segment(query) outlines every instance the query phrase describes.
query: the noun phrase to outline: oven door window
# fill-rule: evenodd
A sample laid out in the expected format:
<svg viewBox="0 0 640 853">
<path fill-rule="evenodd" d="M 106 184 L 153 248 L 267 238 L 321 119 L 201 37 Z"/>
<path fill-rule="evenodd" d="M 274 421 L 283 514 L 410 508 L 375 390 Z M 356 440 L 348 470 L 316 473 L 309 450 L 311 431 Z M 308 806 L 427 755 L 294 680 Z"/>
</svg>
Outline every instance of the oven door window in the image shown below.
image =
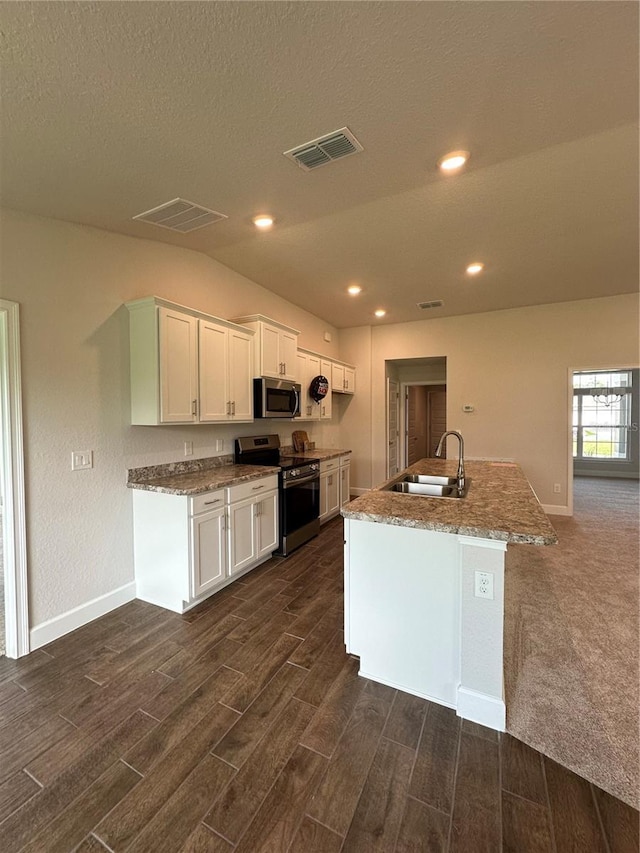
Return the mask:
<svg viewBox="0 0 640 853">
<path fill-rule="evenodd" d="M 282 493 L 283 505 L 282 519 L 283 533 L 287 535 L 300 528 L 319 516 L 319 477 L 310 481 L 285 488 Z"/>
</svg>

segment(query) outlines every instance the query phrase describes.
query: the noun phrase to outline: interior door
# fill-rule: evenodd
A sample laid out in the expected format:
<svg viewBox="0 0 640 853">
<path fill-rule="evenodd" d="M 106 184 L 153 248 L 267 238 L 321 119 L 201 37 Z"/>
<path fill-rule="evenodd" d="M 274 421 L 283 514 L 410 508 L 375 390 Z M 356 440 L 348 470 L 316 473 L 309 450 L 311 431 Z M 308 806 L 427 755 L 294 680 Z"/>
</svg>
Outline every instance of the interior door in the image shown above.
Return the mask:
<svg viewBox="0 0 640 853">
<path fill-rule="evenodd" d="M 405 400 L 406 408 L 406 462 L 407 466 L 412 465 L 425 455 L 420 452 L 420 437 L 418 405 L 418 389 L 414 386 L 407 387 Z"/>
<path fill-rule="evenodd" d="M 388 382 L 388 427 L 387 432 L 388 442 L 387 465 L 387 477 L 391 477 L 398 473 L 399 469 L 398 454 L 399 414 L 399 382 L 389 379 Z"/>
<path fill-rule="evenodd" d="M 428 390 L 428 457 L 434 457 L 437 446 L 441 437 L 446 430 L 446 386 L 438 386 Z M 446 458 L 446 446 L 443 450 L 443 458 Z"/>
</svg>

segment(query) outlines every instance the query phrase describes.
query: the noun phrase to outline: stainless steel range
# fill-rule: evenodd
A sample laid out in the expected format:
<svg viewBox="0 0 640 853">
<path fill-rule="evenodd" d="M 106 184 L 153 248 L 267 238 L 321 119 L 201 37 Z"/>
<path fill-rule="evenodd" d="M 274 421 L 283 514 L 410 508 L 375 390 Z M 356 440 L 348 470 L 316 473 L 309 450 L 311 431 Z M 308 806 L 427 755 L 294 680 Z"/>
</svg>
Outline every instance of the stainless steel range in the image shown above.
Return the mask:
<svg viewBox="0 0 640 853">
<path fill-rule="evenodd" d="M 263 436 L 249 436 L 236 439 L 235 446 L 235 464 L 264 465 L 279 465 L 282 469 L 279 476 L 279 547 L 276 553 L 284 557 L 319 533 L 319 516 L 320 494 L 319 460 L 291 455 L 287 456 L 281 452 L 279 436 L 276 434 Z"/>
</svg>

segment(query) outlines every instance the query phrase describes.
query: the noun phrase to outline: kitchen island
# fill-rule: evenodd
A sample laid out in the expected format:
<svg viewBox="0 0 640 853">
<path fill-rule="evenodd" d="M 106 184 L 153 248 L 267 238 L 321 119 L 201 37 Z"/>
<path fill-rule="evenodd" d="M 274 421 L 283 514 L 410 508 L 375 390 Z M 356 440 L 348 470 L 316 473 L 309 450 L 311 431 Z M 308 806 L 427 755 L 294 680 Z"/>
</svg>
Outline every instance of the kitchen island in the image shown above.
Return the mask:
<svg viewBox="0 0 640 853">
<path fill-rule="evenodd" d="M 345 640 L 348 652 L 360 657 L 360 675 L 457 710 L 458 715 L 497 730 L 505 729 L 506 713 L 503 688 L 504 573 L 506 549 L 509 544 L 553 545 L 558 539 L 520 467 L 514 463 L 467 461 L 466 474 L 470 485 L 465 498 L 428 497 L 391 491 L 394 483 L 413 473 L 455 477 L 457 465 L 454 460 L 424 459 L 342 508 L 345 524 Z"/>
</svg>

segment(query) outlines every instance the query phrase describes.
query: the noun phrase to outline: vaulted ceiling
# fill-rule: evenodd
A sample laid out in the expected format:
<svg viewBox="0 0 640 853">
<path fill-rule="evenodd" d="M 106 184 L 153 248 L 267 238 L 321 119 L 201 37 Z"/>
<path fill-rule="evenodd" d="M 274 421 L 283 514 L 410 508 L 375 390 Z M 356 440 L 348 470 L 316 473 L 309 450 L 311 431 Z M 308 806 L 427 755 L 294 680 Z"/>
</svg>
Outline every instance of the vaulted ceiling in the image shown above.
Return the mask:
<svg viewBox="0 0 640 853">
<path fill-rule="evenodd" d="M 339 327 L 410 320 L 633 292 L 638 289 L 638 5 L 631 2 L 453 2 L 26 2 L 1 4 L 2 85 L 2 204 L 7 207 L 201 251 Z M 186 235 L 132 220 L 133 216 L 179 196 L 225 214 L 229 218 Z M 365 150 L 306 173 L 282 155 L 286 150 L 347 125 Z M 444 177 L 435 166 L 442 155 L 458 148 L 472 153 L 461 173 Z M 270 232 L 257 233 L 251 217 L 266 210 L 277 220 Z M 484 261 L 485 271 L 474 279 L 464 274 L 467 263 Z M 444 306 L 425 313 L 415 303 L 442 298 Z M 358 298 L 345 294 L 351 282 L 363 287 Z M 381 321 L 371 315 L 378 306 L 388 311 Z"/>
</svg>

